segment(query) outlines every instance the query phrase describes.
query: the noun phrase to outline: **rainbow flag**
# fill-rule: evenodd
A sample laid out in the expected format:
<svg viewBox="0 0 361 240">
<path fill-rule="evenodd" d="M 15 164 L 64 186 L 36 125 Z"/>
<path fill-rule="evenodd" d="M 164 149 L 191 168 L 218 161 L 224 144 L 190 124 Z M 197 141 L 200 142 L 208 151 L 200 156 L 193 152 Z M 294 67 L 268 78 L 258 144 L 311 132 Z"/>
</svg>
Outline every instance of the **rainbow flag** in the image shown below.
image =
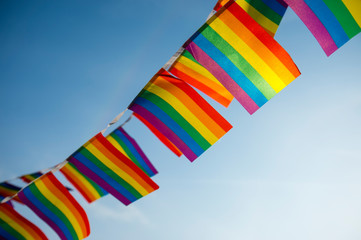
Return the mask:
<svg viewBox="0 0 361 240">
<path fill-rule="evenodd" d="M 68 191 L 55 177 L 51 172 L 49 172 L 33 182 L 18 194 L 19 198 L 56 232 L 62 240 L 79 239 L 84 239 L 91 233 L 87 216 L 83 209 Z"/>
<path fill-rule="evenodd" d="M 152 192 L 159 188 L 157 184 L 152 181 L 148 175 L 139 168 L 139 167 L 123 154 L 114 146 L 100 133 L 85 143 L 85 144 L 70 157 L 68 159 L 69 162 L 75 165 L 77 169 L 119 200 L 124 204 L 127 205 Z"/>
<path fill-rule="evenodd" d="M 22 216 L 10 206 L 7 204 L 0 204 L 0 239 L 15 240 L 43 240 L 48 239 L 40 229 Z"/>
<path fill-rule="evenodd" d="M 13 196 L 17 194 L 21 189 L 21 188 L 14 185 L 6 182 L 2 182 L 1 184 L 0 182 L 0 196 L 2 196 L 4 198 Z M 22 203 L 18 196 L 16 196 L 11 200 L 14 200 L 20 203 Z"/>
<path fill-rule="evenodd" d="M 188 40 L 184 46 L 192 55 L 195 59 L 214 75 L 243 106 L 251 115 L 297 77 L 301 74 L 298 69 L 288 54 L 257 22 L 244 11 L 241 5 L 244 2 L 240 0 L 235 1 L 231 0 L 213 16 Z"/>
<path fill-rule="evenodd" d="M 361 31 L 361 0 L 284 0 L 300 18 L 308 28 L 320 44 L 327 56 L 329 56 L 353 37 Z"/>
<path fill-rule="evenodd" d="M 135 140 L 131 137 L 129 135 L 121 126 L 108 135 L 106 139 L 110 142 L 123 154 L 130 159 L 141 169 L 149 176 L 151 177 L 158 173 L 158 172 L 150 161 L 141 149 Z"/>
<path fill-rule="evenodd" d="M 129 109 L 138 114 L 149 122 L 163 134 L 167 138 L 191 161 L 193 161 L 218 140 L 233 127 L 189 85 L 183 81 L 172 76 L 163 69 L 156 74 L 132 102 Z"/>
<path fill-rule="evenodd" d="M 191 54 L 186 50 L 185 50 L 169 68 L 169 72 L 191 85 L 204 93 L 219 103 L 226 107 L 228 107 L 231 102 L 234 98 L 222 84 L 205 68 L 195 60 Z"/>
<path fill-rule="evenodd" d="M 29 183 L 33 181 L 43 175 L 43 173 L 39 172 L 35 172 L 35 173 L 24 175 L 20 177 L 25 183 Z"/>
<path fill-rule="evenodd" d="M 79 171 L 74 165 L 74 164 L 68 162 L 68 163 L 61 168 L 60 171 L 65 177 L 79 192 L 88 202 L 89 203 L 91 203 L 107 194 L 107 192 L 93 181 Z"/>
<path fill-rule="evenodd" d="M 167 147 L 175 154 L 179 157 L 182 156 L 182 152 L 167 138 L 156 128 L 150 123 L 145 119 L 138 114 L 137 113 L 133 113 L 134 116 L 139 120 L 146 126 L 147 126 L 150 131 Z"/>
<path fill-rule="evenodd" d="M 283 17 L 287 9 L 287 4 L 282 0 L 242 0 L 237 2 L 241 8 L 244 10 L 258 23 L 273 37 L 274 36 Z M 222 6 L 226 5 L 230 0 L 219 0 L 213 10 L 219 11 Z"/>
<path fill-rule="evenodd" d="M 9 206 L 13 207 L 13 205 L 11 201 L 11 200 L 10 200 L 5 203 L 9 205 Z M 6 198 L 2 196 L 1 196 L 0 197 L 0 203 Z"/>
</svg>

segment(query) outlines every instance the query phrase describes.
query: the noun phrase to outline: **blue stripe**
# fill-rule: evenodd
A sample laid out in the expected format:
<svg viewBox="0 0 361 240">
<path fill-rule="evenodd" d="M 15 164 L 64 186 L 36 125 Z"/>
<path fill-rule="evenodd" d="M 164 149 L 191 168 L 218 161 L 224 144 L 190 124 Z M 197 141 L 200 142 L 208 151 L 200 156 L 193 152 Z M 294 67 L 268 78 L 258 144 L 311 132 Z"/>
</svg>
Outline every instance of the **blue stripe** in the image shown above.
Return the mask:
<svg viewBox="0 0 361 240">
<path fill-rule="evenodd" d="M 195 39 L 194 37 L 193 42 L 199 47 L 211 58 L 238 84 L 252 99 L 259 107 L 263 106 L 268 100 L 260 91 L 230 60 L 227 56 L 226 56 L 216 47 L 205 37 L 201 33 Z"/>
<path fill-rule="evenodd" d="M 286 8 L 282 5 L 276 0 L 260 0 L 269 7 L 275 12 L 281 16 L 283 17 L 285 13 L 287 8 Z"/>
<path fill-rule="evenodd" d="M 73 237 L 70 232 L 68 228 L 62 220 L 54 213 L 48 208 L 45 206 L 43 204 L 40 200 L 35 197 L 29 186 L 22 191 L 24 195 L 30 203 L 36 207 L 40 212 L 44 214 L 44 216 L 40 216 L 34 211 L 40 218 L 46 222 L 49 221 L 53 222 L 53 224 L 57 226 L 61 232 L 65 235 L 67 239 L 73 239 Z M 44 197 L 49 204 L 49 206 L 53 206 L 56 208 L 55 206 Z M 50 225 L 49 225 L 52 229 L 54 227 Z M 32 208 L 32 205 L 28 207 Z M 46 216 L 46 219 L 42 218 Z"/>
<path fill-rule="evenodd" d="M 306 4 L 307 4 L 320 20 L 327 30 L 331 36 L 337 46 L 338 47 L 340 47 L 344 44 L 349 40 L 349 38 L 345 32 L 335 16 L 332 12 L 322 0 L 304 0 Z"/>
<path fill-rule="evenodd" d="M 125 188 L 110 176 L 106 174 L 106 172 L 110 172 L 114 173 L 114 171 L 104 166 L 106 169 L 101 168 L 88 159 L 83 155 L 79 152 L 77 152 L 72 156 L 75 158 L 89 169 L 95 174 L 97 175 L 110 185 L 114 190 L 118 192 L 126 198 L 131 202 L 133 202 L 137 200 L 138 199 L 134 196 Z"/>
<path fill-rule="evenodd" d="M 119 137 L 124 143 L 133 155 L 135 157 L 134 161 L 137 161 L 147 173 L 149 175 L 154 175 L 154 174 L 138 152 L 133 145 L 122 132 L 117 129 L 117 130 L 114 131 L 115 135 Z"/>
<path fill-rule="evenodd" d="M 4 229 L 1 227 L 2 223 L 0 226 L 0 237 L 2 237 L 7 240 L 19 240 L 17 239 L 12 235 Z M 21 235 L 23 234 L 18 233 Z M 10 225 L 9 228 L 11 228 Z"/>
<path fill-rule="evenodd" d="M 143 107 L 153 114 L 155 116 L 161 121 L 171 130 L 189 147 L 192 152 L 198 156 L 200 156 L 204 151 L 192 137 L 176 122 L 167 114 L 160 108 L 157 105 L 146 99 L 141 97 L 138 97 L 135 101 L 135 103 Z"/>
</svg>

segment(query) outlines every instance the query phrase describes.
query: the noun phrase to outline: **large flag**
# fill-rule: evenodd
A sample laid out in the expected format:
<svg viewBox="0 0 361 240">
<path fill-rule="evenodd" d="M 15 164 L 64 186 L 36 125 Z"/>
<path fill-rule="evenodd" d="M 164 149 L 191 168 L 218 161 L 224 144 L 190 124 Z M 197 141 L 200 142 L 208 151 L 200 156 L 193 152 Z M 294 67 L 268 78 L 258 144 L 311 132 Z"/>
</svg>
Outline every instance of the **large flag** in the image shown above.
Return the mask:
<svg viewBox="0 0 361 240">
<path fill-rule="evenodd" d="M 66 178 L 79 192 L 89 203 L 91 203 L 107 194 L 107 192 L 93 181 L 79 171 L 74 165 L 74 164 L 68 162 L 68 163 L 63 166 L 60 170 L 60 171 Z"/>
<path fill-rule="evenodd" d="M 243 0 L 231 0 L 213 16 L 189 39 L 184 46 L 200 64 L 201 64 L 217 78 L 226 88 L 244 107 L 251 115 L 297 77 L 301 74 L 287 52 L 241 7 Z"/>
<path fill-rule="evenodd" d="M 27 240 L 43 240 L 48 239 L 40 229 L 22 216 L 10 206 L 7 204 L 0 204 L 0 239 L 13 240 L 18 240 L 22 239 Z"/>
<path fill-rule="evenodd" d="M 317 40 L 325 52 L 328 57 L 330 55 L 361 31 L 361 0 L 284 0 L 294 11 L 300 18 L 308 28 Z"/>
<path fill-rule="evenodd" d="M 190 86 L 185 82 L 170 75 L 169 73 L 162 69 L 154 76 L 133 101 L 129 107 L 129 109 L 140 115 L 155 127 L 165 136 L 191 161 L 193 161 L 217 141 L 233 127 Z"/>
<path fill-rule="evenodd" d="M 124 204 L 127 205 L 152 192 L 159 188 L 157 184 L 153 182 L 149 176 L 127 157 L 123 154 L 110 142 L 100 133 L 87 142 L 70 157 L 68 159 L 77 169 L 119 200 Z"/>
<path fill-rule="evenodd" d="M 51 172 L 49 172 L 38 179 L 22 190 L 18 195 L 22 202 L 23 202 L 31 209 L 57 233 L 61 239 L 65 240 L 78 239 L 84 239 L 91 233 L 87 216 L 83 209 L 68 191 L 55 177 Z"/>
<path fill-rule="evenodd" d="M 0 184 L 0 196 L 2 196 L 4 198 L 13 196 L 17 194 L 21 189 L 20 187 L 14 185 L 7 182 L 3 182 L 1 183 Z M 20 203 L 22 203 L 18 196 L 16 196 L 11 200 L 14 200 Z"/>
<path fill-rule="evenodd" d="M 122 153 L 130 159 L 141 169 L 149 176 L 151 177 L 158 173 L 158 172 L 150 161 L 144 153 L 136 141 L 121 127 L 119 127 L 111 133 L 106 137 L 108 141 L 109 141 Z"/>
</svg>

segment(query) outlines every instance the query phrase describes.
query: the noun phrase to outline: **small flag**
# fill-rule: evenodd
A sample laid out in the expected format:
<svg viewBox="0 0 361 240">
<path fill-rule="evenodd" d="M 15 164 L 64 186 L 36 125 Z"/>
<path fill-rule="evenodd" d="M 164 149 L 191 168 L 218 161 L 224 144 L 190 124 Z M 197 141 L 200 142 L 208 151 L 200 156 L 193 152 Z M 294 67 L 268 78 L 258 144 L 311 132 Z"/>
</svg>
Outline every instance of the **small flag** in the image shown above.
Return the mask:
<svg viewBox="0 0 361 240">
<path fill-rule="evenodd" d="M 4 198 L 13 196 L 17 194 L 21 189 L 21 188 L 14 185 L 6 182 L 2 182 L 1 184 L 0 182 L 0 196 L 2 196 Z M 20 203 L 22 203 L 18 196 L 16 196 L 11 200 L 14 200 Z"/>
<path fill-rule="evenodd" d="M 43 173 L 39 172 L 35 172 L 35 173 L 24 175 L 20 177 L 25 183 L 29 183 L 33 181 L 43 175 Z"/>
</svg>

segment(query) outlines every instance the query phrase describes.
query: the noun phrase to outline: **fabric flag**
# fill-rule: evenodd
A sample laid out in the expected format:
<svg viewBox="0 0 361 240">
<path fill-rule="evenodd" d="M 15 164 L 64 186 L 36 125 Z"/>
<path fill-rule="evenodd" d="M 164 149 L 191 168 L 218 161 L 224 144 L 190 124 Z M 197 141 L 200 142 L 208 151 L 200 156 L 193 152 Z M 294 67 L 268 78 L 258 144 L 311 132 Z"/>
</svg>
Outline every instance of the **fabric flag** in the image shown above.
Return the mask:
<svg viewBox="0 0 361 240">
<path fill-rule="evenodd" d="M 17 194 L 21 189 L 21 188 L 14 185 L 6 182 L 2 182 L 1 184 L 0 182 L 0 196 L 2 196 L 4 198 L 13 196 Z M 16 196 L 11 200 L 14 200 L 20 203 L 22 203 L 18 196 Z"/>
<path fill-rule="evenodd" d="M 327 56 L 329 56 L 353 37 L 361 31 L 361 0 L 284 0 L 300 18 L 308 28 L 320 44 Z"/>
<path fill-rule="evenodd" d="M 13 207 L 13 205 L 11 201 L 12 200 L 9 200 L 5 203 L 7 204 L 12 207 Z M 0 203 L 6 198 L 0 195 Z"/>
<path fill-rule="evenodd" d="M 119 127 L 111 133 L 106 137 L 108 141 L 112 143 L 120 152 L 130 159 L 141 169 L 149 176 L 151 177 L 158 173 L 158 172 L 137 143 L 122 127 Z"/>
<path fill-rule="evenodd" d="M 169 68 L 169 72 L 191 85 L 204 93 L 219 103 L 226 107 L 228 107 L 231 102 L 234 98 L 229 92 L 210 72 L 197 62 L 189 52 L 185 50 Z"/>
<path fill-rule="evenodd" d="M 40 229 L 22 216 L 10 206 L 7 204 L 0 204 L 0 239 L 13 240 L 43 240 L 48 239 Z"/>
<path fill-rule="evenodd" d="M 152 192 L 159 188 L 157 184 L 152 181 L 148 175 L 139 168 L 139 167 L 123 154 L 114 146 L 100 133 L 99 133 L 85 144 L 70 157 L 68 159 L 69 162 L 75 165 L 77 169 L 119 200 L 124 204 L 127 205 Z"/>
<path fill-rule="evenodd" d="M 287 4 L 282 0 L 240 0 L 242 1 L 237 1 L 240 7 L 241 7 L 259 24 L 273 37 L 274 36 L 283 17 L 287 9 Z M 219 0 L 217 4 L 213 10 L 219 11 L 222 6 L 226 5 L 229 0 Z"/>
<path fill-rule="evenodd" d="M 91 233 L 87 216 L 83 209 L 68 191 L 55 177 L 51 172 L 49 172 L 33 182 L 25 188 L 18 194 L 19 198 L 56 232 L 62 240 L 79 239 L 84 239 Z"/>
<path fill-rule="evenodd" d="M 60 171 L 65 177 L 79 192 L 88 202 L 89 203 L 91 203 L 107 194 L 107 192 L 93 181 L 79 171 L 73 164 L 68 162 L 68 163 L 63 166 L 60 170 Z"/>
<path fill-rule="evenodd" d="M 211 72 L 229 91 L 244 107 L 251 115 L 270 99 L 301 74 L 298 69 L 286 51 L 251 17 L 242 8 L 239 3 L 244 1 L 239 0 L 235 1 L 231 0 L 213 16 L 188 40 L 184 46 L 192 55 L 195 59 Z"/>
<path fill-rule="evenodd" d="M 189 85 L 183 81 L 172 76 L 163 69 L 156 74 L 132 102 L 129 109 L 138 114 L 149 122 L 161 132 L 166 137 L 191 161 L 193 161 L 218 140 L 233 127 Z"/>
<path fill-rule="evenodd" d="M 146 126 L 147 126 L 150 131 L 167 147 L 175 154 L 179 157 L 182 156 L 182 152 L 167 138 L 156 128 L 150 123 L 145 119 L 138 114 L 137 113 L 133 113 L 134 116 L 139 120 Z"/>
<path fill-rule="evenodd" d="M 29 183 L 33 181 L 43 175 L 43 173 L 41 172 L 35 172 L 35 173 L 24 175 L 20 177 L 25 183 Z"/>
</svg>

